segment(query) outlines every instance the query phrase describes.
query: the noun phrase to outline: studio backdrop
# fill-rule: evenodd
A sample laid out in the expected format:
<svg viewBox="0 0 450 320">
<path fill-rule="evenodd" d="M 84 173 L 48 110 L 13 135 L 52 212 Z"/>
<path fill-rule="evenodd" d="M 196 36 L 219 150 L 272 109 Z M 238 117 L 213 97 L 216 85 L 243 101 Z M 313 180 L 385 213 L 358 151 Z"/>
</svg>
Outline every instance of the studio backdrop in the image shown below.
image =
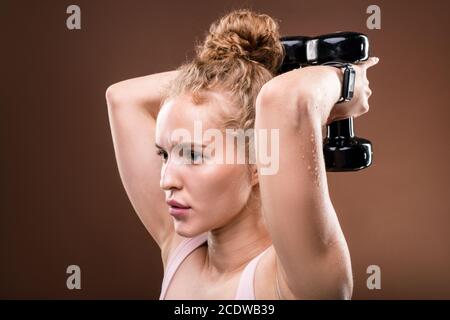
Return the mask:
<svg viewBox="0 0 450 320">
<path fill-rule="evenodd" d="M 115 158 L 105 94 L 110 85 L 126 79 L 172 70 L 194 56 L 194 43 L 203 39 L 211 23 L 232 9 L 247 8 L 269 15 L 279 21 L 281 35 L 317 35 L 341 31 L 352 31 L 366 34 L 370 40 L 370 54 L 380 58 L 379 64 L 368 71 L 372 91 L 370 111 L 353 121 L 356 134 L 372 141 L 374 161 L 369 168 L 355 172 L 327 172 L 330 196 L 349 247 L 354 279 L 353 299 L 450 299 L 450 203 L 449 100 L 450 43 L 448 39 L 450 2 L 441 0 L 425 1 L 369 1 L 351 0 L 289 1 L 227 1 L 75 0 L 17 1 L 7 0 L 0 3 L 1 63 L 0 110 L 1 167 L 0 250 L 0 299 L 157 299 L 160 293 L 163 270 L 159 249 L 137 216 L 123 187 Z M 79 271 L 80 288 L 69 287 L 68 277 Z"/>
</svg>

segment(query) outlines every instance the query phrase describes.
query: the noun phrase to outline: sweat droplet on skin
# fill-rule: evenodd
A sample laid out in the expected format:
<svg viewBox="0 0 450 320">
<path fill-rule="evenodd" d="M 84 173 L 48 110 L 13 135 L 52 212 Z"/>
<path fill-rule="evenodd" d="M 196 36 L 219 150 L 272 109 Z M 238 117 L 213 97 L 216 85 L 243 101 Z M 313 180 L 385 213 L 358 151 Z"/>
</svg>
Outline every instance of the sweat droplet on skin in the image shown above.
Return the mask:
<svg viewBox="0 0 450 320">
<path fill-rule="evenodd" d="M 315 137 L 314 133 L 310 133 L 310 142 L 303 142 L 300 147 L 301 157 L 302 161 L 303 160 L 307 162 L 305 164 L 312 180 L 313 180 L 316 187 L 320 187 L 321 184 L 320 179 L 320 175 L 318 171 L 318 154 L 317 152 L 318 148 Z M 305 156 L 308 155 L 308 157 Z"/>
<path fill-rule="evenodd" d="M 316 147 L 314 145 L 312 149 L 312 154 L 313 162 L 316 163 L 317 159 Z"/>
</svg>

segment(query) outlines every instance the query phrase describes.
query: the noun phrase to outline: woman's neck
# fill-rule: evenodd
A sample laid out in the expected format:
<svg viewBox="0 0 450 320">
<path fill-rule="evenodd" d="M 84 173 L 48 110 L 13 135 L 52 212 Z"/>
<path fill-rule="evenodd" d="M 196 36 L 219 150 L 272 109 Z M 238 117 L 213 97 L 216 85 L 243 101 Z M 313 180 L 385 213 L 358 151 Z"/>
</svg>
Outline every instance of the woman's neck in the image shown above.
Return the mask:
<svg viewBox="0 0 450 320">
<path fill-rule="evenodd" d="M 272 241 L 265 224 L 261 213 L 257 210 L 246 209 L 240 213 L 229 223 L 221 228 L 212 230 L 208 232 L 207 252 L 205 258 L 204 269 L 203 271 L 213 279 L 232 275 L 243 268 L 249 261 L 271 245 Z"/>
</svg>

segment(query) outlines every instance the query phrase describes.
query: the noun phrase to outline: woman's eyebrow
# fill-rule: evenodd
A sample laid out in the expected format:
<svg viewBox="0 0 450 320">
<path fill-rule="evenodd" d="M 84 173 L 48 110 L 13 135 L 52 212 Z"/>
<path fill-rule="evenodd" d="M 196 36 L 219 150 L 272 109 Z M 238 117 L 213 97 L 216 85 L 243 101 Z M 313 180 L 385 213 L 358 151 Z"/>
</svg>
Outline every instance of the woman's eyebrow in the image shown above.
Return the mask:
<svg viewBox="0 0 450 320">
<path fill-rule="evenodd" d="M 175 146 L 187 147 L 191 147 L 198 146 L 204 148 L 208 145 L 206 145 L 192 142 L 186 142 L 178 144 Z M 164 148 L 160 146 L 156 143 L 155 142 L 155 146 L 156 148 L 164 150 Z"/>
<path fill-rule="evenodd" d="M 183 143 L 177 144 L 177 146 L 186 147 L 192 147 L 196 146 L 204 148 L 205 146 L 206 148 L 206 145 L 192 142 L 187 142 Z"/>
</svg>

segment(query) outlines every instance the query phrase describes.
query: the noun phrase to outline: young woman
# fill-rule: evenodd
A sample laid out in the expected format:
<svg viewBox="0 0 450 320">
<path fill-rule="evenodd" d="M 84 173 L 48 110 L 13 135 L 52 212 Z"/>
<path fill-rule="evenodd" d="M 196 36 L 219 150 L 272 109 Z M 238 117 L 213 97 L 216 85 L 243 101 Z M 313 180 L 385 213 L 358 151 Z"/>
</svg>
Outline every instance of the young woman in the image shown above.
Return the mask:
<svg viewBox="0 0 450 320">
<path fill-rule="evenodd" d="M 315 66 L 298 69 L 273 77 L 283 58 L 283 51 L 277 22 L 267 15 L 245 10 L 235 10 L 212 24 L 204 42 L 198 45 L 196 57 L 176 70 L 127 80 L 111 85 L 106 93 L 112 136 L 120 175 L 133 207 L 161 250 L 164 274 L 160 299 L 351 299 L 353 285 L 351 263 L 347 245 L 328 192 L 325 166 L 322 151 L 322 127 L 333 121 L 362 115 L 369 110 L 368 99 L 371 93 L 365 71 L 379 61 L 376 57 L 355 66 L 356 78 L 354 97 L 351 101 L 338 104 L 342 87 L 343 70 L 329 66 Z M 226 128 L 278 131 L 278 140 L 245 140 L 246 151 L 254 155 L 271 144 L 277 147 L 279 164 L 275 173 L 261 174 L 267 165 L 256 155 L 256 163 L 250 163 L 248 155 L 244 164 L 215 161 L 225 153 L 218 143 L 212 153 L 201 152 L 213 141 L 195 133 L 195 123 L 201 123 L 202 130 L 217 129 L 227 137 Z M 188 135 L 177 136 L 180 130 Z"/>
</svg>

